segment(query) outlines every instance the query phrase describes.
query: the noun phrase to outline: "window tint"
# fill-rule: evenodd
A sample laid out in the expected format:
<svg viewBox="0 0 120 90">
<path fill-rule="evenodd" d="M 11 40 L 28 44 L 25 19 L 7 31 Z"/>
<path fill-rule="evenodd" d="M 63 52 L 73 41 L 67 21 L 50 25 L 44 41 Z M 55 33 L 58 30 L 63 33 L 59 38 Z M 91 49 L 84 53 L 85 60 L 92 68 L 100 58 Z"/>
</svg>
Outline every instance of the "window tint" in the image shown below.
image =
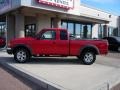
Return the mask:
<svg viewBox="0 0 120 90">
<path fill-rule="evenodd" d="M 66 31 L 60 31 L 60 39 L 63 40 L 68 40 L 67 33 Z"/>
<path fill-rule="evenodd" d="M 56 32 L 54 31 L 48 31 L 44 32 L 41 36 L 41 39 L 44 40 L 55 40 L 56 38 Z"/>
</svg>

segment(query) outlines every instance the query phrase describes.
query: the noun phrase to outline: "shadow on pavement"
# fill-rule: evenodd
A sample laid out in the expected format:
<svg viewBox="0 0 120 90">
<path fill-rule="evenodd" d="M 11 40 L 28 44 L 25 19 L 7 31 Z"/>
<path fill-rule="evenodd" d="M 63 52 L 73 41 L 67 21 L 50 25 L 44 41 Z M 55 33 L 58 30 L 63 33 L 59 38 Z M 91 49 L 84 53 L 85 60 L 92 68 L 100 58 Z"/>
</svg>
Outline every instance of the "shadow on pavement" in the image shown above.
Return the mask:
<svg viewBox="0 0 120 90">
<path fill-rule="evenodd" d="M 73 58 L 71 57 L 69 58 L 65 57 L 67 58 L 63 57 L 65 58 L 61 57 L 43 57 L 45 58 L 41 57 L 43 58 L 32 58 L 28 61 L 25 63 L 21 63 L 23 64 L 42 64 L 40 65 L 44 64 L 57 65 L 62 65 L 66 64 L 67 65 L 72 65 L 70 64 L 75 65 L 83 65 L 83 63 L 78 59 L 74 57 Z M 4 60 L 8 62 L 6 63 L 11 63 L 18 64 L 18 62 L 15 61 L 13 57 L 0 57 L 0 60 L 4 61 Z M 20 64 L 20 63 L 19 63 L 19 64 Z"/>
</svg>

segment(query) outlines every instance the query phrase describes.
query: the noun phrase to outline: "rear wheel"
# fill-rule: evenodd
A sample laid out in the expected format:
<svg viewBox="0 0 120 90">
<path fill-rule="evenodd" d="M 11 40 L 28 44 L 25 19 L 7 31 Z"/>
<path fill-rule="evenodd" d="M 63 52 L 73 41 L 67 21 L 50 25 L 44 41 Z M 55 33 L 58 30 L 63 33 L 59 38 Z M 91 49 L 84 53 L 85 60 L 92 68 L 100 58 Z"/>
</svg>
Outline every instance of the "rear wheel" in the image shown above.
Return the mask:
<svg viewBox="0 0 120 90">
<path fill-rule="evenodd" d="M 24 63 L 30 59 L 30 55 L 28 51 L 29 50 L 23 49 L 22 48 L 17 50 L 16 50 L 14 54 L 14 58 L 16 61 L 20 63 Z"/>
<path fill-rule="evenodd" d="M 94 52 L 92 51 L 86 51 L 82 52 L 83 53 L 79 56 L 77 57 L 84 63 L 82 64 L 89 65 L 90 65 L 94 63 L 96 59 L 96 56 Z"/>
</svg>

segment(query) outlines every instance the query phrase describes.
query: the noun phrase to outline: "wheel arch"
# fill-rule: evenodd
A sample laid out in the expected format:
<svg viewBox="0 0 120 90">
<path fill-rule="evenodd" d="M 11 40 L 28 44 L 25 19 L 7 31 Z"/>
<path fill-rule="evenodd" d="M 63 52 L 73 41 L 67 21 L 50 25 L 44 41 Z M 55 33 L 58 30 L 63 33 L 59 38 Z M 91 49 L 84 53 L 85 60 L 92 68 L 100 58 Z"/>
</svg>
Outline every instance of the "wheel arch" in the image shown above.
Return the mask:
<svg viewBox="0 0 120 90">
<path fill-rule="evenodd" d="M 95 52 L 96 55 L 100 54 L 99 50 L 96 46 L 92 45 L 87 45 L 83 47 L 80 51 L 80 55 L 85 51 L 91 51 Z"/>
<path fill-rule="evenodd" d="M 19 48 L 26 49 L 29 53 L 31 55 L 32 55 L 32 51 L 29 46 L 21 44 L 17 45 L 13 48 L 13 54 L 14 54 L 16 50 L 21 49 Z"/>
</svg>

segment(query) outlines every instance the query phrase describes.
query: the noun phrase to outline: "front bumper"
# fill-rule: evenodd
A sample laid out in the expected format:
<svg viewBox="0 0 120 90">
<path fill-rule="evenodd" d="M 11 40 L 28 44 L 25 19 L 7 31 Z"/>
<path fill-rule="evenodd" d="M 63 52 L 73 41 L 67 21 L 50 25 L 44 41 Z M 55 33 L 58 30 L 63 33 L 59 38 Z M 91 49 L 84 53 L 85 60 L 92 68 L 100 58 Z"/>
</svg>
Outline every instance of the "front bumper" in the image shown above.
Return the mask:
<svg viewBox="0 0 120 90">
<path fill-rule="evenodd" d="M 7 53 L 9 54 L 13 54 L 13 50 L 11 48 L 7 48 Z"/>
</svg>

